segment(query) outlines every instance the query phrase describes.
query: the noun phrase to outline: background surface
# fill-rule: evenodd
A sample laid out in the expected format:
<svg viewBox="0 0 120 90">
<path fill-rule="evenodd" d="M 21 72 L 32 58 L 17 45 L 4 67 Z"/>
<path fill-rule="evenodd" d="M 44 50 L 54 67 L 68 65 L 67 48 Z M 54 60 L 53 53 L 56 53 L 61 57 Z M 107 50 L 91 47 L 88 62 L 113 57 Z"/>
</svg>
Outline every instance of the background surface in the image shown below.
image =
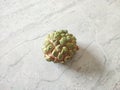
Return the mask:
<svg viewBox="0 0 120 90">
<path fill-rule="evenodd" d="M 120 0 L 0 0 L 0 90 L 120 90 Z M 76 36 L 78 45 L 79 45 L 80 49 L 76 54 L 71 62 L 67 63 L 66 65 L 50 63 L 45 60 L 41 48 L 43 44 L 44 39 L 47 34 L 55 30 L 59 30 L 60 29 L 67 29 L 71 33 Z"/>
</svg>

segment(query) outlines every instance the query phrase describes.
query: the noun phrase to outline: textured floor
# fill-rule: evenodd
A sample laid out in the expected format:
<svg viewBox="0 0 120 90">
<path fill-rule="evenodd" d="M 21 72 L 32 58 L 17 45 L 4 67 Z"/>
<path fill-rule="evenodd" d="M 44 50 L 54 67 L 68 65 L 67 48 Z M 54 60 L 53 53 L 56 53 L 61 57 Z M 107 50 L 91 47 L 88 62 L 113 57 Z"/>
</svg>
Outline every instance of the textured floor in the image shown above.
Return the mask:
<svg viewBox="0 0 120 90">
<path fill-rule="evenodd" d="M 120 90 L 120 0 L 0 0 L 0 90 Z M 41 48 L 43 44 L 44 39 L 47 34 L 55 30 L 59 30 L 60 29 L 67 29 L 68 31 L 76 36 L 78 45 L 79 45 L 80 49 L 76 54 L 72 60 L 72 61 L 64 65 L 60 64 L 56 64 L 47 62 L 44 58 Z"/>
</svg>

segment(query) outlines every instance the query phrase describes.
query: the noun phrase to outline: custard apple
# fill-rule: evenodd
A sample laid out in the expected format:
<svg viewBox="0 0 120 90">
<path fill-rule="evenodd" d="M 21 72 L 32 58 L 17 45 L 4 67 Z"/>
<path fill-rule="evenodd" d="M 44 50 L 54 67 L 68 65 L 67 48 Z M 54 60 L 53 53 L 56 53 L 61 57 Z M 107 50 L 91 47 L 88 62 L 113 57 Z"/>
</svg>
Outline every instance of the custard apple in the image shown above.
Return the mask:
<svg viewBox="0 0 120 90">
<path fill-rule="evenodd" d="M 70 60 L 78 49 L 78 46 L 76 44 L 76 38 L 71 34 L 69 34 L 67 30 L 58 30 L 60 31 L 55 31 L 49 34 L 45 40 L 44 46 L 43 49 L 44 55 L 47 61 L 52 61 L 58 63 L 63 63 Z"/>
</svg>

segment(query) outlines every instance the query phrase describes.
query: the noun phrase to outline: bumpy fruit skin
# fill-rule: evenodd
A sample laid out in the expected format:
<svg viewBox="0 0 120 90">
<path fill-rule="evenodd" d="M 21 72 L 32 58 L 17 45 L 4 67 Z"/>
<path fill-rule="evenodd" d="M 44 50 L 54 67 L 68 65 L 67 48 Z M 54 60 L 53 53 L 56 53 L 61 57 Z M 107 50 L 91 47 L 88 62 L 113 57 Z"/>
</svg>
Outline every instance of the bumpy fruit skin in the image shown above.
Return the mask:
<svg viewBox="0 0 120 90">
<path fill-rule="evenodd" d="M 58 63 L 63 63 L 71 59 L 75 53 L 78 49 L 78 46 L 76 44 L 76 38 L 71 34 L 69 34 L 67 30 L 61 30 L 59 31 L 54 31 L 54 32 L 49 34 L 45 40 L 44 46 L 43 49 L 44 54 L 47 61 L 52 61 Z"/>
</svg>

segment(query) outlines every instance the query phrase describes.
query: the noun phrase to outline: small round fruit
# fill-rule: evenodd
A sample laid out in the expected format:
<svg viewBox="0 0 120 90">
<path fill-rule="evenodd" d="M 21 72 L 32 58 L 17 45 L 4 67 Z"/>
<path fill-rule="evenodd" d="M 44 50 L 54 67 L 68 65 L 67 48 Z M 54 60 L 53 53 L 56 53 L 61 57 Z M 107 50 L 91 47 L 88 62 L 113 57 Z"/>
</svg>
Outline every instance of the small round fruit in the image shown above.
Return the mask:
<svg viewBox="0 0 120 90">
<path fill-rule="evenodd" d="M 78 50 L 78 46 L 76 44 L 76 38 L 72 35 L 74 34 L 69 34 L 67 30 L 58 30 L 60 31 L 55 31 L 51 33 L 46 37 L 44 45 L 43 50 L 44 55 L 47 61 L 52 61 L 58 63 L 63 63 L 70 60 L 74 55 L 77 50 Z"/>
</svg>

